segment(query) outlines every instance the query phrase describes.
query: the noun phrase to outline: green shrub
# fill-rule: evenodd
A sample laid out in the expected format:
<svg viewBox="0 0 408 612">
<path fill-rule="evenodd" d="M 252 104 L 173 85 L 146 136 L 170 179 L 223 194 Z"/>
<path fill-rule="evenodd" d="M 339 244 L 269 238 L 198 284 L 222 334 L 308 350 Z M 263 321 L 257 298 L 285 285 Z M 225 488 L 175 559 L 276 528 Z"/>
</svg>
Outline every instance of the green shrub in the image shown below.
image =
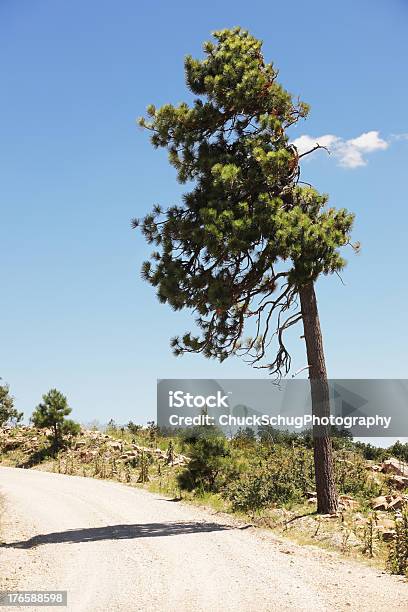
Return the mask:
<svg viewBox="0 0 408 612">
<path fill-rule="evenodd" d="M 301 493 L 296 487 L 294 483 L 278 472 L 273 472 L 267 467 L 263 466 L 251 474 L 247 474 L 237 481 L 229 484 L 227 489 L 226 496 L 231 503 L 234 510 L 243 511 L 255 511 L 277 502 L 284 503 L 300 499 Z"/>
<path fill-rule="evenodd" d="M 204 491 L 218 492 L 229 478 L 233 477 L 233 463 L 231 459 L 231 452 L 228 441 L 223 437 L 216 435 L 198 438 L 192 446 L 190 453 L 190 460 L 186 469 L 178 475 L 178 481 L 180 488 L 187 490 L 198 489 Z"/>
<path fill-rule="evenodd" d="M 304 496 L 307 490 L 314 487 L 312 454 L 308 450 L 300 448 L 296 449 L 288 449 L 284 447 L 274 447 L 265 457 L 252 460 L 252 465 L 238 478 L 228 484 L 224 491 L 224 496 L 231 502 L 233 510 L 253 512 L 274 504 L 285 504 L 300 501 Z"/>
</svg>

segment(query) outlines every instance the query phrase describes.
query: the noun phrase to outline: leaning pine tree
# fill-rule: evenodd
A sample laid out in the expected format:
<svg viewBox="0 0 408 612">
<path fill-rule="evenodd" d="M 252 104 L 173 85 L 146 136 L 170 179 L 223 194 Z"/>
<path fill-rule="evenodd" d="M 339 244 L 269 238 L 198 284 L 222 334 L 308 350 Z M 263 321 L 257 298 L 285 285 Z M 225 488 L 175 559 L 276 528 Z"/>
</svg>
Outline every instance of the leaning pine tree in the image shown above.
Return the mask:
<svg viewBox="0 0 408 612">
<path fill-rule="evenodd" d="M 195 313 L 199 334 L 188 333 L 171 341 L 175 353 L 192 352 L 223 360 L 232 355 L 243 355 L 256 367 L 264 367 L 280 377 L 289 373 L 292 359 L 285 345 L 285 332 L 296 323 L 303 321 L 311 387 L 313 413 L 322 416 L 330 412 L 327 376 L 314 284 L 320 274 L 338 273 L 345 265 L 338 248 L 348 244 L 354 216 L 345 210 L 326 207 L 328 198 L 300 181 L 299 153 L 290 143 L 286 130 L 308 114 L 308 105 L 295 100 L 276 80 L 278 74 L 272 64 L 265 63 L 261 50 L 262 43 L 240 28 L 215 32 L 215 42 L 204 43 L 205 58 L 199 61 L 188 56 L 185 61 L 186 83 L 196 98 L 191 104 L 165 105 L 158 109 L 151 105 L 139 125 L 151 131 L 152 145 L 168 149 L 170 162 L 177 170 L 179 181 L 193 183 L 193 189 L 185 194 L 181 205 L 170 206 L 164 213 L 158 205 L 140 224 L 149 243 L 155 243 L 158 249 L 143 266 L 143 277 L 156 287 L 159 300 L 168 303 L 175 309 L 190 308 Z M 314 427 L 315 474 L 319 513 L 334 513 L 338 506 L 333 467 L 332 450 L 328 428 Z M 268 358 L 271 340 L 276 340 L 276 352 Z M 252 337 L 243 341 L 249 328 Z"/>
</svg>

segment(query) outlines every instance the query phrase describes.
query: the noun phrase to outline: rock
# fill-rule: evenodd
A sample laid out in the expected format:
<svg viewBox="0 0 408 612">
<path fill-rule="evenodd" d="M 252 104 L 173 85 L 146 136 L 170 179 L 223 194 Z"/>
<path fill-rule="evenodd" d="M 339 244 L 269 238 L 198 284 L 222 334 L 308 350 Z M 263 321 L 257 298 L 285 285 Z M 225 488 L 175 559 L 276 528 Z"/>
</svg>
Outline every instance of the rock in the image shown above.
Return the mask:
<svg viewBox="0 0 408 612">
<path fill-rule="evenodd" d="M 84 462 L 89 462 L 91 461 L 97 456 L 98 452 L 97 450 L 87 450 L 83 449 L 80 453 L 80 459 Z"/>
<path fill-rule="evenodd" d="M 353 520 L 355 524 L 361 526 L 367 524 L 368 520 L 366 517 L 364 517 L 361 513 L 357 513 L 353 516 Z"/>
<path fill-rule="evenodd" d="M 336 512 L 337 513 L 327 514 L 321 514 L 320 517 L 322 519 L 334 519 L 339 518 L 340 515 L 341 517 L 340 513 Z"/>
<path fill-rule="evenodd" d="M 172 461 L 172 465 L 174 466 L 178 465 L 182 465 L 186 463 L 186 461 L 185 459 L 181 457 L 177 457 Z"/>
<path fill-rule="evenodd" d="M 401 476 L 408 476 L 408 464 L 405 463 L 395 458 L 391 458 L 386 460 L 382 463 L 382 473 L 389 473 Z"/>
<path fill-rule="evenodd" d="M 352 496 L 346 495 L 340 495 L 339 498 L 340 504 L 343 508 L 344 509 L 355 509 L 359 507 L 359 502 L 355 500 Z"/>
<path fill-rule="evenodd" d="M 400 496 L 397 496 L 392 499 L 389 503 L 388 508 L 390 510 L 399 510 L 404 506 L 406 502 L 404 498 Z"/>
<path fill-rule="evenodd" d="M 110 441 L 106 443 L 111 449 L 120 450 L 122 449 L 122 445 L 121 442 L 117 441 Z"/>
<path fill-rule="evenodd" d="M 407 487 L 408 487 L 408 476 L 394 475 L 390 477 L 389 481 L 392 486 L 399 490 L 401 490 Z"/>
<path fill-rule="evenodd" d="M 135 451 L 128 451 L 120 455 L 120 459 L 130 459 L 138 456 L 138 453 Z"/>
<path fill-rule="evenodd" d="M 372 464 L 374 465 L 370 465 L 365 469 L 375 472 L 381 472 L 382 470 L 382 466 L 377 464 Z"/>
<path fill-rule="evenodd" d="M 86 440 L 77 440 L 75 443 L 74 448 L 77 449 L 81 447 L 83 447 L 87 445 L 87 444 Z"/>
<path fill-rule="evenodd" d="M 374 510 L 386 510 L 388 509 L 388 505 L 387 498 L 384 496 L 380 496 L 371 500 L 371 505 Z"/>
<path fill-rule="evenodd" d="M 88 434 L 89 438 L 93 440 L 97 440 L 99 438 L 104 438 L 104 436 L 102 432 L 98 431 L 90 431 L 92 432 L 88 432 Z"/>
<path fill-rule="evenodd" d="M 381 531 L 381 536 L 383 541 L 388 542 L 393 540 L 395 535 L 395 531 L 393 530 L 384 530 L 386 531 Z"/>
<path fill-rule="evenodd" d="M 397 495 L 389 495 L 385 496 L 381 496 L 371 500 L 371 505 L 374 510 L 383 510 L 392 511 L 399 510 L 406 504 L 408 500 L 408 496 Z"/>
<path fill-rule="evenodd" d="M 386 517 L 382 517 L 378 519 L 377 524 L 378 529 L 383 531 L 390 530 L 394 529 L 395 525 L 394 521 L 390 518 Z"/>
<path fill-rule="evenodd" d="M 138 448 L 140 452 L 144 452 L 150 455 L 153 451 L 152 452 L 152 448 L 148 447 L 140 446 Z"/>
</svg>

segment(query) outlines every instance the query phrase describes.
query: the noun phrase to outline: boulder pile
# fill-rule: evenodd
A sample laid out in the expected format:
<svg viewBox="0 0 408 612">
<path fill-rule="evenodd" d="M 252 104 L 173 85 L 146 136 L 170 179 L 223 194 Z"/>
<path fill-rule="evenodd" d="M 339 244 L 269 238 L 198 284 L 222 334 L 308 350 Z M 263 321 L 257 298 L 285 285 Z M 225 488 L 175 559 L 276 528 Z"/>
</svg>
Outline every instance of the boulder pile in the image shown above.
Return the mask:
<svg viewBox="0 0 408 612">
<path fill-rule="evenodd" d="M 119 462 L 126 463 L 136 459 L 144 454 L 148 458 L 170 463 L 173 466 L 182 465 L 188 462 L 188 458 L 181 454 L 174 453 L 169 457 L 167 451 L 157 448 L 148 447 L 116 438 L 98 430 L 90 430 L 82 429 L 78 437 L 71 439 L 65 454 L 72 459 L 77 459 L 82 463 L 90 463 L 97 457 L 105 459 L 114 459 Z M 17 451 L 29 456 L 47 445 L 47 438 L 52 432 L 48 430 L 40 430 L 30 426 L 20 426 L 15 428 L 9 427 L 0 428 L 0 452 L 5 453 Z"/>
</svg>

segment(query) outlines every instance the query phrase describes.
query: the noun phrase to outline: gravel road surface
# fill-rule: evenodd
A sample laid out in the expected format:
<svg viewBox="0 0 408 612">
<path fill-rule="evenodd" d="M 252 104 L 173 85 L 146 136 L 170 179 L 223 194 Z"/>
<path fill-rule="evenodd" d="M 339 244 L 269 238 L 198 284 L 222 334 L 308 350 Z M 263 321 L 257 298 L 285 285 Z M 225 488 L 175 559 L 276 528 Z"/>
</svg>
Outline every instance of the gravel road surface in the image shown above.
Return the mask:
<svg viewBox="0 0 408 612">
<path fill-rule="evenodd" d="M 93 612 L 140 611 L 182 612 L 193 611 L 219 612 L 306 611 L 363 611 L 408 610 L 408 584 L 401 578 L 343 559 L 338 555 L 310 547 L 302 547 L 280 539 L 266 531 L 243 526 L 231 519 L 117 483 L 37 471 L 2 467 L 0 471 L 0 493 L 2 497 L 0 564 L 0 586 L 2 590 L 68 590 L 68 610 Z M 24 611 L 49 609 L 23 607 Z M 19 608 L 0 608 L 13 611 Z"/>
</svg>

